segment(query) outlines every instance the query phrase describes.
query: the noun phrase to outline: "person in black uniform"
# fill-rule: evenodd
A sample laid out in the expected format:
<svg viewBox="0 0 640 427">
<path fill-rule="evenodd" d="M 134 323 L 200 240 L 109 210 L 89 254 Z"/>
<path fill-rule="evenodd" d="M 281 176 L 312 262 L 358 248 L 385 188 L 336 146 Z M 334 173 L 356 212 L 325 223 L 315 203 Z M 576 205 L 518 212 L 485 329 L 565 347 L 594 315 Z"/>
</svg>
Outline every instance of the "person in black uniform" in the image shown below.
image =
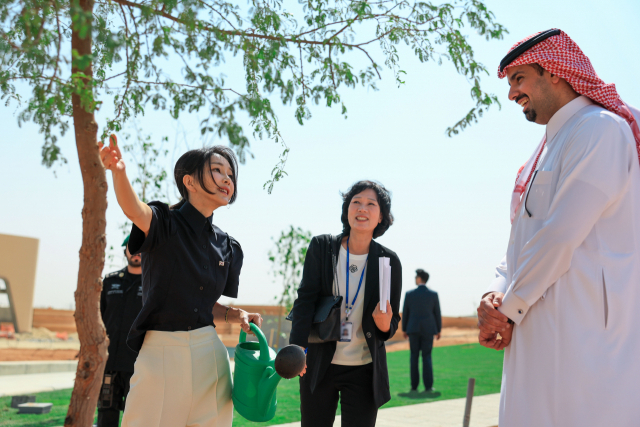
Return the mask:
<svg viewBox="0 0 640 427">
<path fill-rule="evenodd" d="M 242 248 L 236 240 L 212 223 L 214 210 L 232 204 L 237 198 L 237 160 L 233 151 L 225 146 L 204 147 L 186 152 L 176 162 L 173 175 L 182 200 L 171 206 L 158 201 L 144 203 L 139 200 L 129 181 L 115 135 L 111 135 L 109 147 L 100 146 L 103 165 L 112 172 L 114 188 L 120 206 L 133 225 L 128 247 L 131 252 L 142 254 L 142 281 L 143 307 L 129 333 L 126 345 L 138 352 L 122 422 L 122 427 L 155 427 L 168 426 L 231 427 L 233 415 L 231 368 L 227 350 L 215 330 L 216 323 L 237 323 L 250 334 L 250 322 L 261 325 L 262 319 L 259 314 L 221 305 L 218 300 L 222 295 L 237 299 L 240 273 L 244 258 Z"/>
<path fill-rule="evenodd" d="M 141 257 L 139 253 L 131 255 L 127 247 L 129 235 L 122 244 L 128 264 L 125 268 L 108 274 L 103 281 L 103 287 L 101 295 L 101 314 L 109 338 L 108 359 L 106 364 L 103 384 L 98 405 L 98 427 L 118 427 L 120 418 L 120 411 L 124 411 L 125 402 L 129 389 L 129 383 L 134 371 L 134 365 L 137 354 L 128 347 L 126 342 L 129 331 L 142 306 Z"/>
</svg>

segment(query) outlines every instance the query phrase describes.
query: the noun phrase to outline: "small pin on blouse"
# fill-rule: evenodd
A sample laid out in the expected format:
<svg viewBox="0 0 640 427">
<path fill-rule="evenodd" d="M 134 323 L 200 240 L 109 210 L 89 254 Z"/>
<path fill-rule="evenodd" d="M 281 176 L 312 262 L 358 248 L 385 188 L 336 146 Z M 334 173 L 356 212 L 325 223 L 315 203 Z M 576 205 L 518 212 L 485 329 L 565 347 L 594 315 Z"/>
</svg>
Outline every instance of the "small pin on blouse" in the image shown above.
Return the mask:
<svg viewBox="0 0 640 427">
<path fill-rule="evenodd" d="M 224 261 L 219 261 L 219 266 L 224 266 Z"/>
</svg>

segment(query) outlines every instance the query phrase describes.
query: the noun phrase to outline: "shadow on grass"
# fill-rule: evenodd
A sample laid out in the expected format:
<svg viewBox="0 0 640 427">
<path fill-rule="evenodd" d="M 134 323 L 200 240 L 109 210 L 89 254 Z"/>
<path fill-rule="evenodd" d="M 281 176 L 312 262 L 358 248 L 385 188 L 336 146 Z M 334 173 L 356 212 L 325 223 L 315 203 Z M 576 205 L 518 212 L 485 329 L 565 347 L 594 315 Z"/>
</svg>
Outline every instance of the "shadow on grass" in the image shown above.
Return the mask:
<svg viewBox="0 0 640 427">
<path fill-rule="evenodd" d="M 441 396 L 441 393 L 438 391 L 425 391 L 421 392 L 413 391 L 402 393 L 398 393 L 398 397 L 413 399 L 434 399 Z"/>
</svg>

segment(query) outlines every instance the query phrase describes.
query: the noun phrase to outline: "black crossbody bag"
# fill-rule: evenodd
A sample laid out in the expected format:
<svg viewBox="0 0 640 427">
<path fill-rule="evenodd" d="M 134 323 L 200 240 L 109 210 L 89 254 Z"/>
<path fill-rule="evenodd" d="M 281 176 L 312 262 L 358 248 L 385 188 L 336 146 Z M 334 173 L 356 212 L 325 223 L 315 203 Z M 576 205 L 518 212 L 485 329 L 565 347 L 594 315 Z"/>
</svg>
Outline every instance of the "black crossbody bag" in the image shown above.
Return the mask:
<svg viewBox="0 0 640 427">
<path fill-rule="evenodd" d="M 315 306 L 312 327 L 308 339 L 308 344 L 316 344 L 340 340 L 341 307 L 343 298 L 339 293 L 337 278 L 337 270 L 336 261 L 333 252 L 333 247 L 331 244 L 331 252 L 334 274 L 334 286 L 336 295 L 326 296 L 322 296 L 317 299 Z M 293 308 L 285 319 L 291 321 L 293 320 Z"/>
</svg>

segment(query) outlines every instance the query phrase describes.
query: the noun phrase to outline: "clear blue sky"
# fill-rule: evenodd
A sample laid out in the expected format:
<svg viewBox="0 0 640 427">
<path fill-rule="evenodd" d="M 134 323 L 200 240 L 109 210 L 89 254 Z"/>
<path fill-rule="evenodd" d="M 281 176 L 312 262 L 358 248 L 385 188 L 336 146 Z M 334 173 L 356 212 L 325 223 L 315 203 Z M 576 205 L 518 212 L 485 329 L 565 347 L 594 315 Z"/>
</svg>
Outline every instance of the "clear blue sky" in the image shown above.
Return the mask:
<svg viewBox="0 0 640 427">
<path fill-rule="evenodd" d="M 492 73 L 483 80 L 484 87 L 499 96 L 503 106 L 490 111 L 480 122 L 452 139 L 443 132 L 471 107 L 469 83 L 455 72 L 451 64 L 420 63 L 409 54 L 402 57 L 402 68 L 407 71 L 406 84 L 398 89 L 390 72 L 385 72 L 377 93 L 360 89 L 344 92 L 350 118 L 344 121 L 337 108 L 312 107 L 313 119 L 301 127 L 293 118 L 294 107 L 278 105 L 281 131 L 291 149 L 287 167 L 289 177 L 278 183 L 270 196 L 262 188 L 278 158 L 280 147 L 269 140 L 251 142 L 255 157 L 240 168 L 238 201 L 233 206 L 216 211 L 214 222 L 241 242 L 246 257 L 237 304 L 271 304 L 280 286 L 273 280 L 267 254 L 275 237 L 292 223 L 316 234 L 340 232 L 340 192 L 359 179 L 377 179 L 392 191 L 392 210 L 397 221 L 379 241 L 397 252 L 403 264 L 403 290 L 412 289 L 415 268 L 423 268 L 431 274 L 430 286 L 439 293 L 444 315 L 471 315 L 506 248 L 510 224 L 508 210 L 515 173 L 533 151 L 545 128 L 525 121 L 519 107 L 507 100 L 507 83 L 496 78 L 496 66 L 512 44 L 532 33 L 554 27 L 564 29 L 582 48 L 603 80 L 615 83 L 624 101 L 640 106 L 640 88 L 637 82 L 640 2 L 629 0 L 593 1 L 543 1 L 531 2 L 488 1 L 488 6 L 511 33 L 502 41 L 489 42 L 472 36 L 477 57 Z M 17 126 L 14 107 L 0 107 L 2 129 L 0 181 L 1 185 L 0 233 L 29 236 L 40 239 L 35 305 L 39 307 L 73 308 L 81 233 L 82 184 L 71 132 L 60 144 L 70 163 L 52 171 L 41 165 L 42 137 L 34 125 Z M 187 116 L 178 124 L 171 121 L 166 113 L 150 113 L 140 121 L 141 129 L 159 139 L 163 134 L 179 142 L 176 153 L 201 145 L 197 115 Z M 108 244 L 119 247 L 122 235 L 118 227 L 125 219 L 110 188 L 107 232 Z M 232 64 L 224 72 L 236 76 L 243 71 Z M 166 166 L 170 175 L 176 157 L 172 151 Z"/>
</svg>

